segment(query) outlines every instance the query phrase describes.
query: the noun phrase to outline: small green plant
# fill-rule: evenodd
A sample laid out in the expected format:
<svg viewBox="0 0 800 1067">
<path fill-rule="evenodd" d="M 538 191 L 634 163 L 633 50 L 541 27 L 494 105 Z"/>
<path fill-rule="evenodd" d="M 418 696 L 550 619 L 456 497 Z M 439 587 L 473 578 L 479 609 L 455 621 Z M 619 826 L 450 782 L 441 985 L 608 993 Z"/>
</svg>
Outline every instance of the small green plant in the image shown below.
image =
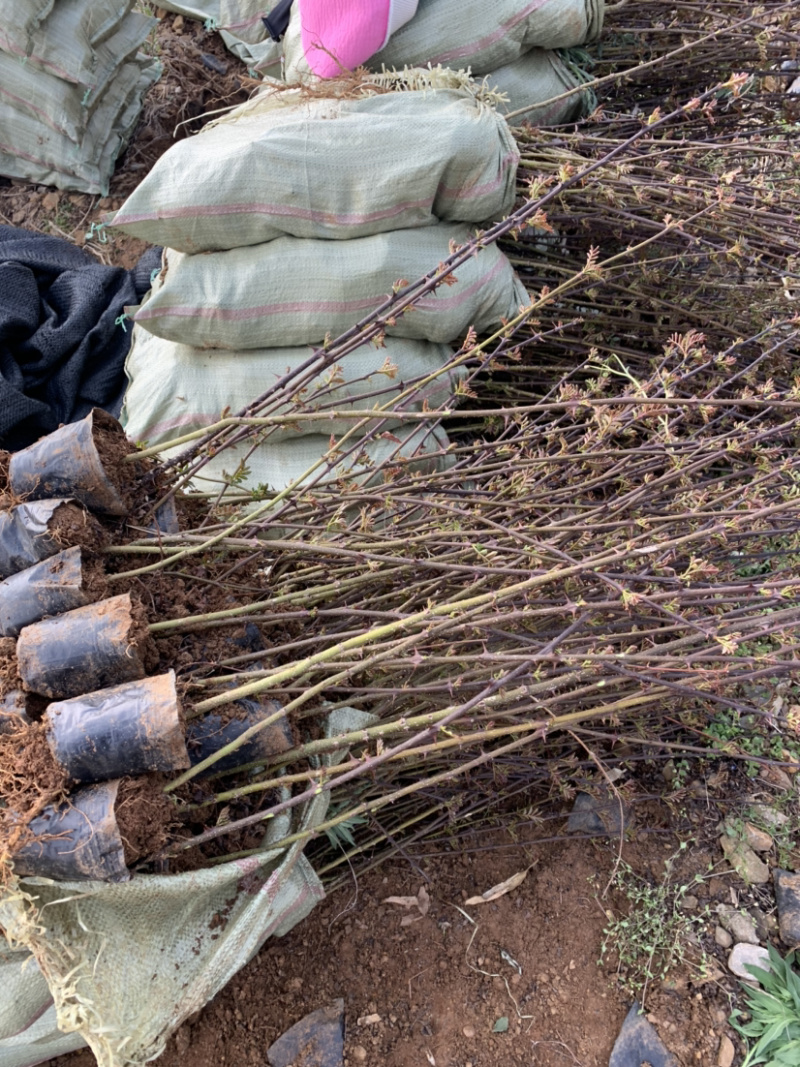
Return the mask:
<svg viewBox="0 0 800 1067">
<path fill-rule="evenodd" d="M 754 990 L 746 986 L 746 1003 L 750 1018 L 748 1022 L 741 1022 L 742 1013 L 737 1010 L 730 1016 L 730 1022 L 736 1031 L 749 1041 L 754 1039 L 756 1043 L 749 1048 L 742 1067 L 763 1064 L 767 1067 L 800 1067 L 800 976 L 793 969 L 796 952 L 790 952 L 784 960 L 773 947 L 769 946 L 770 971 L 755 967 L 748 968 L 762 988 Z"/>
<path fill-rule="evenodd" d="M 655 980 L 663 980 L 674 966 L 689 963 L 690 947 L 695 928 L 707 919 L 706 914 L 690 914 L 684 907 L 684 900 L 692 886 L 703 880 L 698 874 L 687 883 L 674 884 L 672 878 L 676 860 L 688 844 L 682 841 L 679 849 L 665 863 L 664 876 L 659 883 L 653 884 L 636 874 L 628 864 L 620 862 L 612 884 L 630 901 L 629 915 L 611 919 L 605 928 L 599 965 L 604 966 L 612 949 L 617 957 L 617 977 L 624 991 L 644 1006 L 649 985 Z"/>
</svg>

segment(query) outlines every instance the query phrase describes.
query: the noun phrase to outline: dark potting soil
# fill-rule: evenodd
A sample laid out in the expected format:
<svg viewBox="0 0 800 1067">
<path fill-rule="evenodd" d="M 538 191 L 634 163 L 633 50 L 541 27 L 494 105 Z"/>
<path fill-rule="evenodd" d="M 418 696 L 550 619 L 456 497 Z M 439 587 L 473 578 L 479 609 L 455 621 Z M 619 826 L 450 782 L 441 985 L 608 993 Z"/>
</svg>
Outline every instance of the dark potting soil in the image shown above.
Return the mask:
<svg viewBox="0 0 800 1067">
<path fill-rule="evenodd" d="M 100 601 L 108 596 L 109 588 L 102 559 L 90 556 L 88 559 L 84 559 L 82 565 L 82 588 L 90 602 Z"/>
<path fill-rule="evenodd" d="M 16 651 L 16 639 L 10 638 L 0 638 L 0 697 L 4 697 L 9 693 L 17 689 L 21 689 L 22 684 L 18 674 Z"/>
<path fill-rule="evenodd" d="M 133 484 L 140 471 L 137 464 L 126 461 L 126 457 L 136 450 L 119 425 L 115 420 L 98 418 L 94 421 L 92 437 L 106 475 L 117 490 L 130 511 L 135 504 Z"/>
<path fill-rule="evenodd" d="M 49 531 L 55 541 L 64 548 L 78 546 L 97 553 L 103 552 L 108 543 L 109 537 L 100 524 L 87 510 L 73 503 L 65 503 L 56 509 L 49 525 Z"/>
<path fill-rule="evenodd" d="M 132 624 L 128 635 L 129 641 L 136 649 L 142 659 L 147 674 L 157 673 L 159 666 L 159 658 L 158 651 L 149 630 L 149 621 L 148 614 L 143 604 L 135 596 L 131 596 L 131 610 Z"/>
<path fill-rule="evenodd" d="M 143 858 L 157 853 L 177 837 L 183 836 L 173 803 L 163 792 L 164 776 L 154 774 L 135 778 L 125 778 L 120 782 L 115 809 L 118 830 L 123 843 L 126 865 L 131 866 Z"/>
</svg>

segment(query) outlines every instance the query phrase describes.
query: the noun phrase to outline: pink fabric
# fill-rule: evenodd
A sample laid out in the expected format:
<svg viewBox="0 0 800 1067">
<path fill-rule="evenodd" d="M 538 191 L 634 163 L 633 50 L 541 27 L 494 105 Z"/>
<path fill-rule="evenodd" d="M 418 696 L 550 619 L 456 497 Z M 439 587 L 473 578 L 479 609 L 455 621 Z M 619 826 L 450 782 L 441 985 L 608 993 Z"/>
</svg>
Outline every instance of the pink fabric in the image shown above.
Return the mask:
<svg viewBox="0 0 800 1067">
<path fill-rule="evenodd" d="M 361 65 L 384 46 L 388 35 L 391 0 L 296 0 L 299 4 L 303 48 L 307 62 L 313 73 L 322 78 L 336 77 Z"/>
</svg>

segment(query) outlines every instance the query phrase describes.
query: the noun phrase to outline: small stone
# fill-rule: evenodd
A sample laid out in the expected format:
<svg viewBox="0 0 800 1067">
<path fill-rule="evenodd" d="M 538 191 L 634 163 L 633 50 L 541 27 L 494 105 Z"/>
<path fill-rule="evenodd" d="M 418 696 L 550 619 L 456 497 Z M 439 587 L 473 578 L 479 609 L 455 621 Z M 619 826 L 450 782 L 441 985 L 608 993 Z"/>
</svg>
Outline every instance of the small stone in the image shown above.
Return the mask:
<svg viewBox="0 0 800 1067">
<path fill-rule="evenodd" d="M 362 1045 L 357 1045 L 350 1052 L 351 1057 L 358 1062 L 364 1062 L 367 1058 L 367 1051 Z"/>
<path fill-rule="evenodd" d="M 716 926 L 714 932 L 714 939 L 717 945 L 725 949 L 731 948 L 733 944 L 733 938 L 727 931 L 720 926 Z"/>
<path fill-rule="evenodd" d="M 759 775 L 765 782 L 783 791 L 788 791 L 792 789 L 792 782 L 788 775 L 780 768 L 769 765 L 763 765 L 760 770 Z"/>
<path fill-rule="evenodd" d="M 770 878 L 769 868 L 744 841 L 734 839 L 726 835 L 720 838 L 720 845 L 728 861 L 741 878 L 749 884 L 766 884 Z"/>
<path fill-rule="evenodd" d="M 742 943 L 756 945 L 760 942 L 756 929 L 756 923 L 752 916 L 727 905 L 720 904 L 717 909 L 721 924 L 729 931 L 736 943 Z"/>
<path fill-rule="evenodd" d="M 640 1013 L 639 1003 L 634 1003 L 625 1019 L 609 1060 L 609 1067 L 640 1067 L 645 1062 L 654 1067 L 677 1067 L 677 1062 L 662 1043 L 655 1029 Z"/>
<path fill-rule="evenodd" d="M 573 833 L 618 835 L 624 831 L 630 829 L 633 824 L 633 814 L 630 805 L 620 800 L 608 790 L 598 790 L 598 797 L 579 791 L 567 824 L 567 833 Z"/>
<path fill-rule="evenodd" d="M 177 15 L 173 21 L 172 27 L 174 32 L 178 33 L 182 33 L 184 26 L 184 17 L 181 15 Z"/>
<path fill-rule="evenodd" d="M 689 911 L 697 909 L 699 905 L 699 901 L 697 897 L 693 895 L 686 895 L 681 899 L 680 906 L 683 910 L 687 910 Z"/>
<path fill-rule="evenodd" d="M 773 846 L 773 839 L 771 835 L 765 831 L 759 828 L 752 823 L 746 822 L 744 826 L 745 840 L 750 847 L 757 852 L 765 852 L 770 850 Z"/>
<path fill-rule="evenodd" d="M 267 1058 L 271 1067 L 289 1067 L 303 1057 L 303 1062 L 310 1067 L 342 1067 L 344 1047 L 344 1000 L 338 999 L 326 1008 L 320 1009 L 306 1016 L 292 1027 L 267 1049 Z"/>
<path fill-rule="evenodd" d="M 800 874 L 782 870 L 776 869 L 774 873 L 774 884 L 778 911 L 780 936 L 783 942 L 793 947 L 800 944 Z"/>
<path fill-rule="evenodd" d="M 473 1026 L 467 1024 L 462 1030 L 463 1036 L 468 1039 L 474 1038 L 476 1032 Z"/>
<path fill-rule="evenodd" d="M 735 1049 L 731 1040 L 727 1035 L 723 1035 L 720 1041 L 717 1058 L 717 1067 L 732 1067 L 733 1060 L 735 1055 Z"/>
<path fill-rule="evenodd" d="M 42 200 L 42 207 L 47 211 L 57 211 L 61 194 L 56 191 L 45 194 Z"/>
<path fill-rule="evenodd" d="M 728 967 L 731 972 L 741 978 L 753 981 L 754 977 L 748 968 L 749 964 L 766 970 L 770 970 L 769 955 L 767 948 L 741 943 L 734 947 L 728 959 Z"/>
<path fill-rule="evenodd" d="M 359 1017 L 357 1021 L 357 1026 L 366 1026 L 375 1025 L 381 1022 L 381 1016 L 376 1013 L 365 1016 Z"/>
</svg>

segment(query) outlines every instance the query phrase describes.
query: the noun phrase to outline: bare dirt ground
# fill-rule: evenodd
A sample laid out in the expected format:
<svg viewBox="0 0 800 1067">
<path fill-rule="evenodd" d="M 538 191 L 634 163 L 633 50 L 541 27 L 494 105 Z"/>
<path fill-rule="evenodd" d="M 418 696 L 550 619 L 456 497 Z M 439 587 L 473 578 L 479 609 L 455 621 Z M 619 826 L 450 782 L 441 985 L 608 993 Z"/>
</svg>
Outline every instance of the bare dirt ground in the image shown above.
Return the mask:
<svg viewBox="0 0 800 1067">
<path fill-rule="evenodd" d="M 611 919 L 635 914 L 636 908 L 614 880 L 621 858 L 651 887 L 664 885 L 668 864 L 677 855 L 668 880 L 674 892 L 689 887 L 695 934 L 683 945 L 683 959 L 646 989 L 645 1013 L 681 1067 L 716 1064 L 721 1038 L 725 1033 L 742 1049 L 726 1020 L 738 1000 L 738 983 L 726 969 L 727 953 L 714 942 L 716 904 L 758 905 L 766 915 L 775 911 L 771 890 L 748 887 L 727 865 L 718 846 L 717 824 L 744 787 L 771 801 L 775 792 L 765 783 L 752 784 L 737 771 L 724 785 L 727 797 L 715 797 L 700 779 L 661 800 L 636 785 L 635 824 L 624 839 L 568 837 L 564 820 L 572 802 L 547 817 L 521 815 L 511 833 L 497 830 L 421 847 L 363 874 L 348 874 L 316 911 L 285 938 L 272 940 L 198 1016 L 183 1025 L 159 1062 L 163 1067 L 265 1064 L 268 1045 L 307 1013 L 343 997 L 346 1010 L 346 1063 L 388 1067 L 533 1067 L 605 1067 L 632 999 L 613 942 L 601 966 L 604 931 Z M 465 900 L 528 868 L 523 884 L 492 903 L 468 906 Z M 416 896 L 422 886 L 431 900 L 426 916 L 385 902 L 388 896 Z M 94 1067 L 88 1050 L 54 1061 L 56 1067 Z"/>
</svg>

